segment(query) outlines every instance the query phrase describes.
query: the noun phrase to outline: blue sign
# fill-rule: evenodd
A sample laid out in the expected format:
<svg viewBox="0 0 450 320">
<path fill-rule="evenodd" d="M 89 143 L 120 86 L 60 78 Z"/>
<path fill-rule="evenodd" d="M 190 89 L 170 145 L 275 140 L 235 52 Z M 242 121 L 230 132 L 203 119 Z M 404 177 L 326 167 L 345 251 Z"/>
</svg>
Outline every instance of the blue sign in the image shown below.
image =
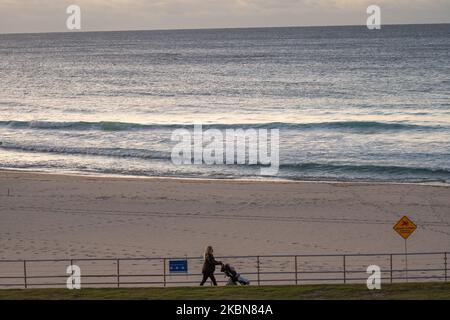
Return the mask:
<svg viewBox="0 0 450 320">
<path fill-rule="evenodd" d="M 188 261 L 186 260 L 173 260 L 169 261 L 169 272 L 172 273 L 187 273 L 188 271 Z"/>
</svg>

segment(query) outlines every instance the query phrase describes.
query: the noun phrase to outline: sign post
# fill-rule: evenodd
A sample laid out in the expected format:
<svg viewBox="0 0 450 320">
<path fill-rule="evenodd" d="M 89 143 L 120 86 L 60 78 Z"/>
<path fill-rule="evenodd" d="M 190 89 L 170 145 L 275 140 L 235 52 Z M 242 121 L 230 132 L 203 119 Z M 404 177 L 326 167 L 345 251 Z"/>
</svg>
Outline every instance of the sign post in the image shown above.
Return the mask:
<svg viewBox="0 0 450 320">
<path fill-rule="evenodd" d="M 393 227 L 396 232 L 404 239 L 405 247 L 405 276 L 407 282 L 408 280 L 408 259 L 407 244 L 407 240 L 410 235 L 417 229 L 417 227 L 407 216 L 403 216 Z"/>
</svg>

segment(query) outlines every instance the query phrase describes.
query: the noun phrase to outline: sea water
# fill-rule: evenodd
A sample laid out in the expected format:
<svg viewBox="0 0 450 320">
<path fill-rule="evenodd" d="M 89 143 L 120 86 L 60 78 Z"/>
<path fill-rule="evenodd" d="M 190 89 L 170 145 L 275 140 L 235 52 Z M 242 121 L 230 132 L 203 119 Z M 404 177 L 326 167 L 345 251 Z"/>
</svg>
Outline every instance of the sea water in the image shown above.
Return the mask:
<svg viewBox="0 0 450 320">
<path fill-rule="evenodd" d="M 100 174 L 210 178 L 252 178 L 314 180 L 450 181 L 450 24 L 383 26 L 382 30 L 368 30 L 365 26 L 152 31 L 30 34 L 0 35 L 0 168 Z M 192 128 L 196 122 L 205 128 L 230 129 L 280 129 L 280 169 L 275 177 L 260 177 L 258 166 L 236 165 L 173 165 L 170 153 L 175 144 L 170 134 L 177 128 Z"/>
</svg>

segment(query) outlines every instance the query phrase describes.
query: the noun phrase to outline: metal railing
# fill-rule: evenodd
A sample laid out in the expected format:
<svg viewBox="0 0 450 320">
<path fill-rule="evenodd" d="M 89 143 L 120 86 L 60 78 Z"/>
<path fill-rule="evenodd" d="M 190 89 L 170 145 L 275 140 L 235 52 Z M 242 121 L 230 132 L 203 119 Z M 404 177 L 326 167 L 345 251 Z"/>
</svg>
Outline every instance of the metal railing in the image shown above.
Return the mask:
<svg viewBox="0 0 450 320">
<path fill-rule="evenodd" d="M 381 269 L 382 283 L 389 283 L 411 281 L 448 281 L 449 273 L 447 258 L 449 252 L 428 252 L 426 253 L 397 253 L 302 255 L 273 255 L 217 257 L 217 259 L 232 265 L 254 285 L 277 284 L 293 284 L 291 285 L 326 283 L 365 283 L 369 275 L 366 270 L 369 265 L 378 265 Z M 29 288 L 44 287 L 53 288 L 66 286 L 66 282 L 70 274 L 66 274 L 66 270 L 69 265 L 78 265 L 81 269 L 81 282 L 83 287 L 114 287 L 179 286 L 198 285 L 201 278 L 201 269 L 203 261 L 201 257 L 183 257 L 173 258 L 163 257 L 161 258 L 111 258 L 16 260 L 0 260 L 0 288 Z M 169 260 L 188 260 L 189 272 L 180 274 L 168 272 Z M 216 270 L 216 277 L 219 283 L 224 283 L 228 280 L 221 278 L 220 270 Z M 405 268 L 406 257 L 408 261 L 408 269 Z"/>
</svg>

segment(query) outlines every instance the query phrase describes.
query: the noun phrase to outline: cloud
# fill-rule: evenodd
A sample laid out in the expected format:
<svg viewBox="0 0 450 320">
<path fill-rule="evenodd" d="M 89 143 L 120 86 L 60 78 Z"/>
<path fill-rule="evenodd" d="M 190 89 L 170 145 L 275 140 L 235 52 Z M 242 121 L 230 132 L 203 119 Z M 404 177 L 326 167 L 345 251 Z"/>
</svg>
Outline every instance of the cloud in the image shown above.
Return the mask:
<svg viewBox="0 0 450 320">
<path fill-rule="evenodd" d="M 65 31 L 66 6 L 77 3 L 82 9 L 82 27 L 84 31 L 99 30 L 160 29 L 183 28 L 234 27 L 311 25 L 339 25 L 362 24 L 366 21 L 366 6 L 376 3 L 382 7 L 382 23 L 416 23 L 449 22 L 450 12 L 450 1 L 445 0 L 283 0 L 0 0 L 0 33 L 15 32 Z"/>
</svg>

